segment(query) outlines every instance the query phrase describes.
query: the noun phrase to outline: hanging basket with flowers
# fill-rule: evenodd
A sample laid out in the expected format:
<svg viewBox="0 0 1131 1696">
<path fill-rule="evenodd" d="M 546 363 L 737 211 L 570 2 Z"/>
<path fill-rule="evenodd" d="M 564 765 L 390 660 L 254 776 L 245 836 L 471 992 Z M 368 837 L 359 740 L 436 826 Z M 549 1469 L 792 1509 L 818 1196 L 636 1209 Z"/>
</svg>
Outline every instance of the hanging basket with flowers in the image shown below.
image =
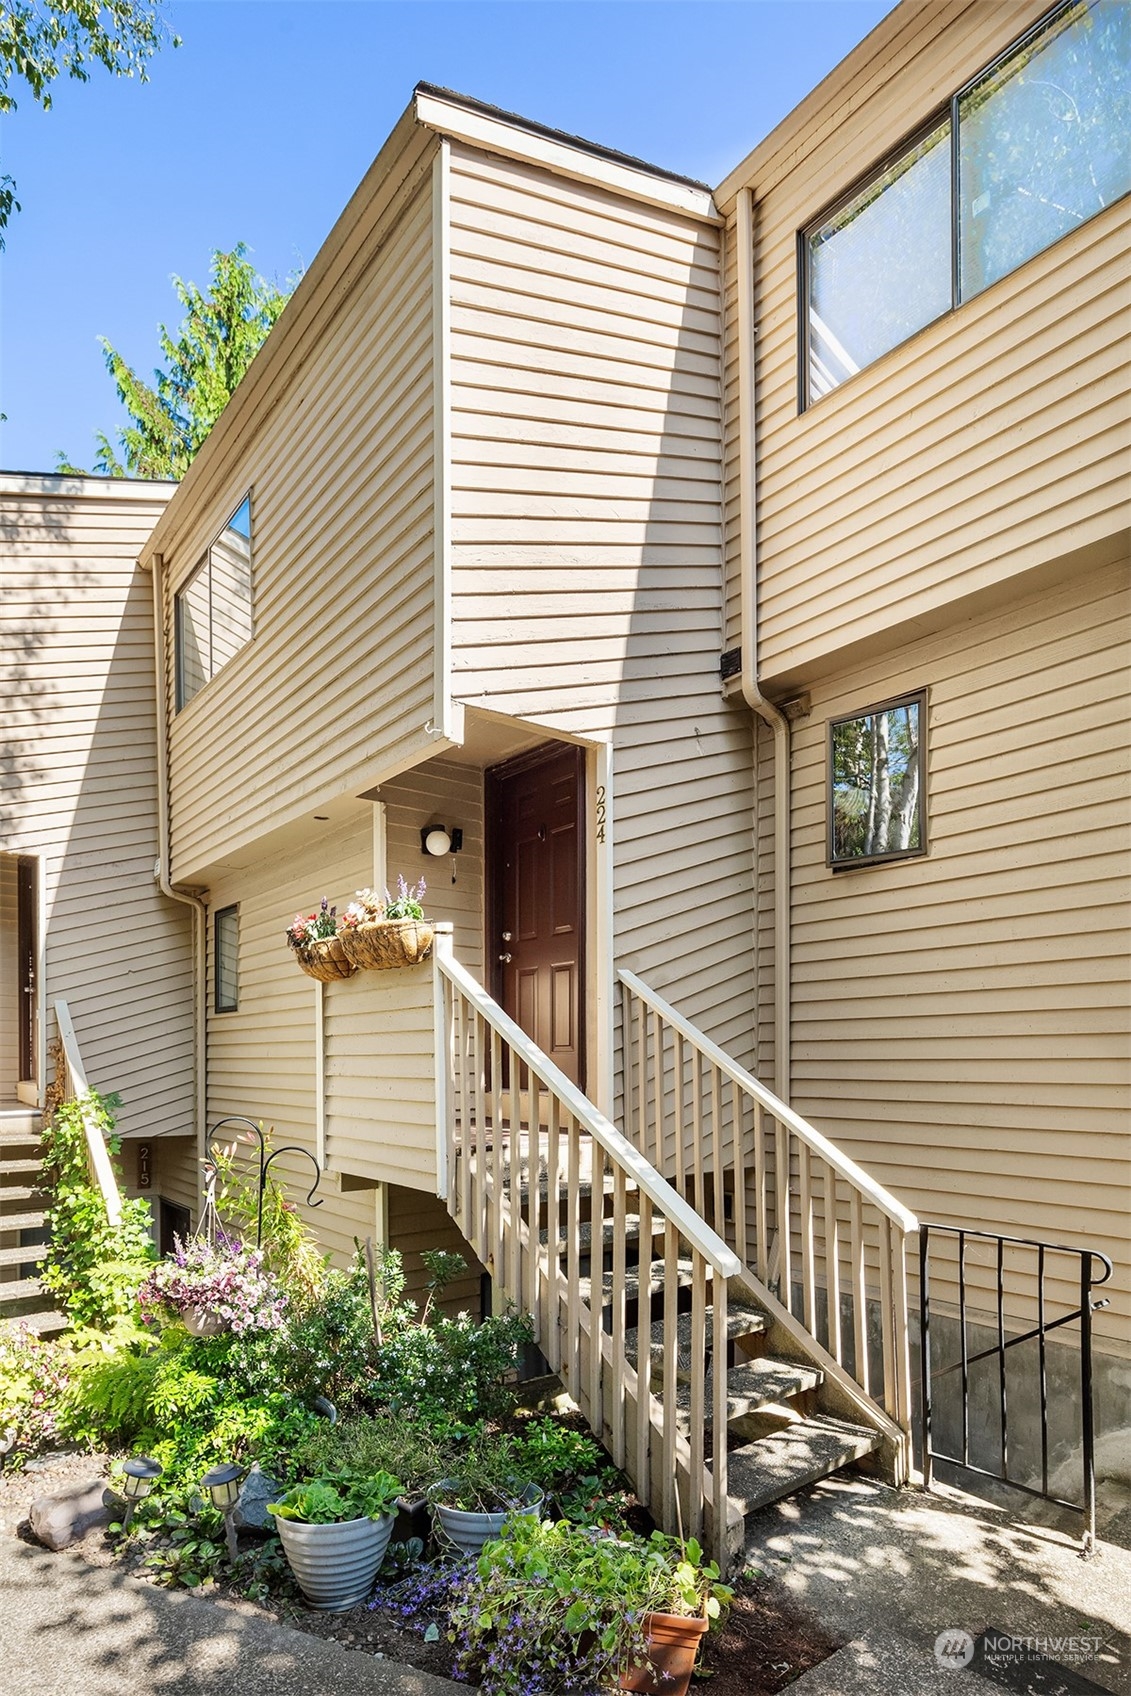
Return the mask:
<svg viewBox="0 0 1131 1696">
<path fill-rule="evenodd" d="M 346 956 L 342 944 L 336 910 L 323 897 L 319 909 L 307 915 L 298 914 L 287 931 L 287 941 L 296 954 L 297 963 L 306 974 L 324 983 L 347 979 L 358 969 Z"/>
<path fill-rule="evenodd" d="M 418 964 L 428 958 L 434 941 L 433 927 L 425 921 L 422 902 L 426 887 L 423 877 L 411 889 L 401 875 L 395 898 L 386 890 L 381 898 L 368 889 L 359 891 L 342 916 L 337 935 L 346 959 L 355 968 L 382 970 Z"/>
</svg>

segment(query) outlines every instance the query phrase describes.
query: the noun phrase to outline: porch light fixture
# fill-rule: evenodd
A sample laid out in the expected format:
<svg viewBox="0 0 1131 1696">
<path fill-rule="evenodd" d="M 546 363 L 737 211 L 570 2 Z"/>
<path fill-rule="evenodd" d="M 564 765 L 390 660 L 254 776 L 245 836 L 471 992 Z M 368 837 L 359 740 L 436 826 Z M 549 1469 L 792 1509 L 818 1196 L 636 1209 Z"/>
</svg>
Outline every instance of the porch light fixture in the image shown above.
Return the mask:
<svg viewBox="0 0 1131 1696">
<path fill-rule="evenodd" d="M 151 1457 L 141 1456 L 132 1458 L 124 1463 L 124 1489 L 127 1505 L 123 1523 L 123 1530 L 128 1530 L 133 1511 L 137 1504 L 149 1494 L 154 1484 L 163 1474 L 163 1467 Z"/>
<path fill-rule="evenodd" d="M 463 845 L 463 831 L 458 827 L 449 828 L 441 825 L 422 826 L 421 833 L 422 853 L 427 856 L 439 857 L 460 852 Z"/>
<path fill-rule="evenodd" d="M 225 1533 L 230 1561 L 235 1565 L 238 1555 L 237 1533 L 231 1517 L 238 1500 L 240 1486 L 246 1470 L 237 1463 L 221 1463 L 205 1474 L 201 1481 L 201 1486 L 209 1495 L 213 1503 L 221 1512 L 224 1519 Z"/>
</svg>

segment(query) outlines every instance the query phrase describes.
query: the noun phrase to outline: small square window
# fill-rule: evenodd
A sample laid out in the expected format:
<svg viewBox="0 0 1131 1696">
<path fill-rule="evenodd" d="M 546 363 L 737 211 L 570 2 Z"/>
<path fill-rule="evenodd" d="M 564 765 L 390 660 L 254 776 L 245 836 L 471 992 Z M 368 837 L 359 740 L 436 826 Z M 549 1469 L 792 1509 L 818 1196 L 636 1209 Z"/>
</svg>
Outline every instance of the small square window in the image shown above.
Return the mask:
<svg viewBox="0 0 1131 1696">
<path fill-rule="evenodd" d="M 926 699 L 924 691 L 830 721 L 829 766 L 829 863 L 835 868 L 920 855 L 926 852 L 926 822 L 924 798 Z"/>
<path fill-rule="evenodd" d="M 238 907 L 231 906 L 216 912 L 214 929 L 215 949 L 215 1012 L 222 1012 L 238 1010 Z"/>
</svg>

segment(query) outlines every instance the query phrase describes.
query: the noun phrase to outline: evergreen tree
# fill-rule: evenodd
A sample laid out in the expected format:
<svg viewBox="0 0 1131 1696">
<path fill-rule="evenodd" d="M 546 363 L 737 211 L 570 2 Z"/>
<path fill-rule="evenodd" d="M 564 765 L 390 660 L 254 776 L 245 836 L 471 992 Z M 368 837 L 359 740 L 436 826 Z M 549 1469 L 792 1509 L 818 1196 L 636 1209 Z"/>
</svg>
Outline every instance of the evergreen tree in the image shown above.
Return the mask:
<svg viewBox="0 0 1131 1696">
<path fill-rule="evenodd" d="M 153 387 L 140 378 L 106 339 L 102 339 L 106 362 L 118 394 L 132 422 L 119 431 L 116 446 L 104 432 L 97 432 L 98 453 L 94 470 L 104 475 L 180 480 L 286 304 L 290 294 L 258 276 L 246 258 L 247 247 L 238 243 L 231 252 L 212 252 L 210 294 L 176 276 L 172 281 L 185 312 L 177 341 L 162 324 L 158 335 L 165 366 L 155 370 Z M 59 471 L 79 471 L 60 453 Z"/>
</svg>

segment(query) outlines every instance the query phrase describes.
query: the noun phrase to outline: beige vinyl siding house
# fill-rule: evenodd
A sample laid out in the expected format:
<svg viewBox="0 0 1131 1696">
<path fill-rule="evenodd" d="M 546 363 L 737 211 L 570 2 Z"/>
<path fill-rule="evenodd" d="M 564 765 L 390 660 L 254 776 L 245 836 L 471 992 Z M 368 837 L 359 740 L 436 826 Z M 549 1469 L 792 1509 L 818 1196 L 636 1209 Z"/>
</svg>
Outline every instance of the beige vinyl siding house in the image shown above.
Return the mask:
<svg viewBox="0 0 1131 1696">
<path fill-rule="evenodd" d="M 706 192 L 618 167 L 606 183 L 601 162 L 558 142 L 531 159 L 522 129 L 426 91 L 390 142 L 274 332 L 263 359 L 203 451 L 149 548 L 165 585 L 172 873 L 206 895 L 210 911 L 239 907 L 239 1011 L 209 1014 L 208 1120 L 246 1112 L 310 1147 L 344 1180 L 437 1192 L 436 1110 L 430 973 L 370 974 L 317 991 L 289 958 L 281 933 L 296 909 L 427 874 L 429 915 L 454 922 L 456 958 L 490 984 L 484 773 L 542 746 L 581 750 L 586 821 L 584 1009 L 590 1091 L 614 1092 L 612 959 L 679 983 L 690 1012 L 738 1054 L 753 1058 L 750 727 L 719 693 L 716 665 L 722 636 L 718 224 Z M 176 711 L 174 601 L 230 509 L 251 489 L 254 636 L 180 712 Z M 317 1215 L 327 1242 L 347 1253 L 365 1203 L 348 1187 Z M 437 865 L 421 857 L 420 827 L 440 820 L 462 829 L 462 851 Z M 316 335 L 303 329 L 338 274 L 350 278 Z M 719 945 L 688 968 L 686 937 L 708 924 Z M 385 222 L 372 209 L 409 179 Z M 382 232 L 358 257 L 357 228 Z M 236 472 L 228 445 L 238 431 L 244 449 Z M 467 139 L 486 123 L 489 149 Z"/>
<path fill-rule="evenodd" d="M 1040 4 L 969 5 L 901 6 L 724 182 L 715 199 L 726 217 L 727 649 L 754 644 L 761 690 L 790 712 L 791 1102 L 924 1218 L 1096 1248 L 1117 1263 L 1110 1307 L 1094 1320 L 1105 1351 L 1131 1355 L 1126 1251 L 1131 1204 L 1131 1143 L 1128 1138 L 1128 576 L 1131 509 L 1127 270 L 1131 201 L 1125 196 L 802 409 L 799 234 L 1043 14 Z M 925 688 L 927 851 L 925 857 L 836 871 L 829 866 L 829 721 Z M 772 1074 L 775 953 L 767 899 L 774 886 L 772 737 L 759 730 L 759 1073 Z M 745 369 L 740 316 L 744 193 L 750 195 L 753 330 Z M 757 397 L 743 505 L 743 407 L 750 383 Z M 1014 1283 L 1012 1316 L 1020 1318 L 1030 1297 Z"/>
<path fill-rule="evenodd" d="M 38 1106 L 53 1075 L 54 1005 L 62 997 L 68 1004 L 88 1075 L 96 1088 L 122 1095 L 119 1123 L 126 1135 L 181 1138 L 192 1133 L 193 999 L 190 925 L 186 907 L 162 895 L 153 877 L 158 848 L 153 632 L 149 575 L 137 569 L 136 558 L 172 491 L 167 485 L 87 478 L 9 474 L 0 477 L 0 663 L 4 669 L 0 770 L 0 971 L 4 1040 L 0 1099 Z M 30 977 L 18 956 L 17 883 L 21 864 L 35 904 L 36 959 Z M 33 1071 L 21 1066 L 16 1050 L 20 999 L 35 1007 Z"/>
</svg>

